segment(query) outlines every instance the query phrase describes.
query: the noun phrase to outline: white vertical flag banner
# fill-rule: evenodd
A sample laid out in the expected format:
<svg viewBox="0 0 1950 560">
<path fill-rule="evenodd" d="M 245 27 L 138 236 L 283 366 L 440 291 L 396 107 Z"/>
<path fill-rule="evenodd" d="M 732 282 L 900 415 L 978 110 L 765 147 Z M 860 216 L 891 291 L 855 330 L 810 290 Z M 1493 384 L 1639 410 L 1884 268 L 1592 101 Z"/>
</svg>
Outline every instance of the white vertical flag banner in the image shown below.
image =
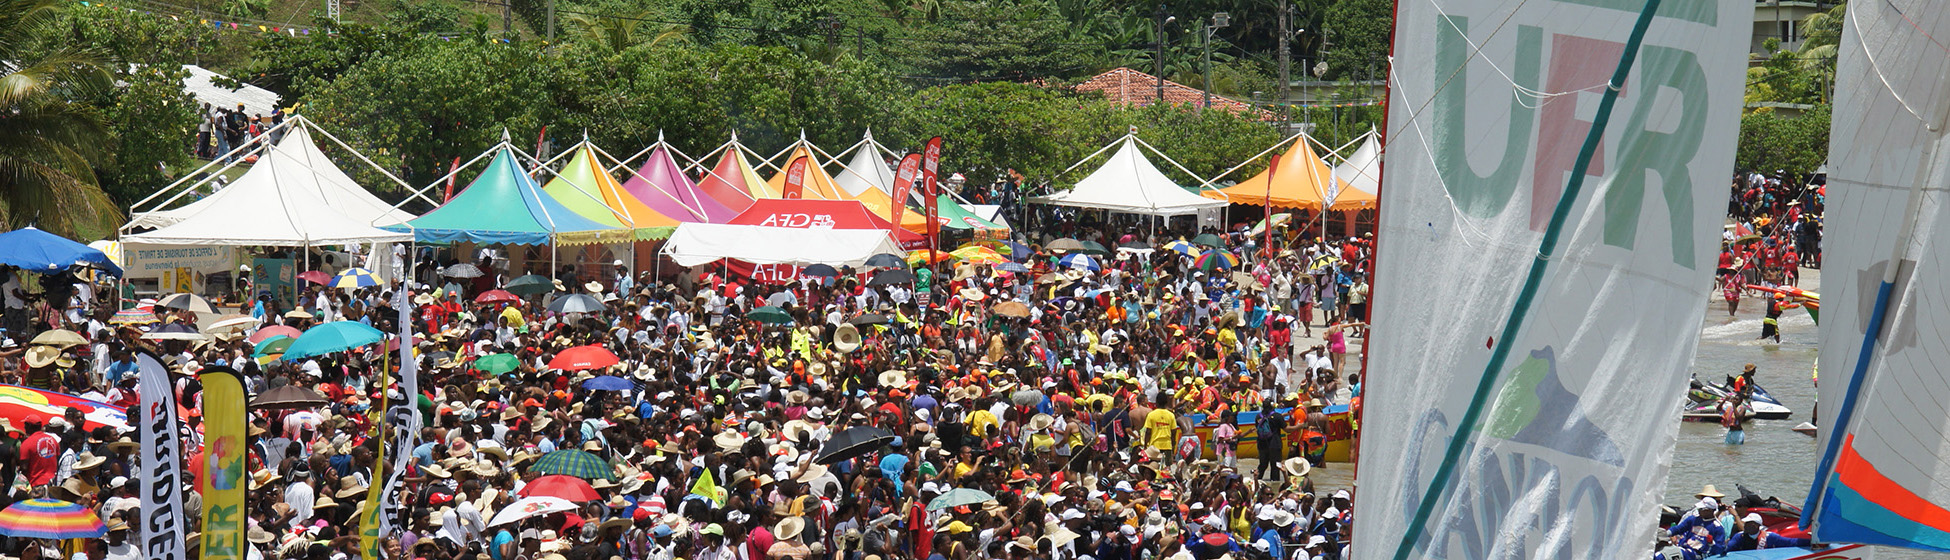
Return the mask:
<svg viewBox="0 0 1950 560">
<path fill-rule="evenodd" d="M 187 515 L 182 501 L 183 463 L 176 405 L 168 370 L 148 353 L 137 353 L 136 358 L 140 374 L 139 386 L 141 411 L 139 431 L 140 443 L 140 468 L 143 472 L 139 476 L 141 532 L 143 539 L 140 547 L 145 557 L 154 560 L 182 560 L 186 558 L 184 520 Z"/>
<path fill-rule="evenodd" d="M 1648 556 L 1678 423 L 1678 410 L 1700 333 L 1734 157 L 1753 7 L 1751 3 L 1674 0 L 1414 0 L 1398 3 L 1380 208 L 1380 232 L 1372 315 L 1358 502 L 1361 520 L 1350 554 L 1356 558 L 1634 558 Z M 1610 88 L 1615 72 L 1628 61 L 1622 83 Z"/>
<path fill-rule="evenodd" d="M 397 358 L 400 365 L 398 376 L 402 398 L 392 400 L 387 413 L 387 424 L 393 431 L 393 465 L 385 480 L 386 487 L 381 501 L 385 514 L 381 516 L 380 534 L 382 538 L 395 532 L 404 512 L 404 478 L 414 458 L 412 451 L 415 447 L 420 424 L 416 406 L 418 401 L 416 349 L 413 340 L 413 308 L 410 291 L 403 286 L 396 293 L 394 305 L 398 313 L 400 343 Z"/>
</svg>

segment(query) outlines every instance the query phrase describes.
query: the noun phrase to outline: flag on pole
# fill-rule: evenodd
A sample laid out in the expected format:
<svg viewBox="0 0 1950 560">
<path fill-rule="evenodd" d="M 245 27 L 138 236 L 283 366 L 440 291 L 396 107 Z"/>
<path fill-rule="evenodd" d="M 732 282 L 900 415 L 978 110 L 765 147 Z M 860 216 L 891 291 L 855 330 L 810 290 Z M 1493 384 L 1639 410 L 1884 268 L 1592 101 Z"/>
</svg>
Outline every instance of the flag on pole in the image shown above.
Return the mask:
<svg viewBox="0 0 1950 560">
<path fill-rule="evenodd" d="M 906 207 L 905 205 L 917 177 L 922 158 L 921 154 L 909 154 L 902 159 L 897 172 L 894 185 L 892 215 L 890 219 L 894 229 L 899 227 Z"/>
<path fill-rule="evenodd" d="M 938 250 L 939 221 L 938 204 L 939 187 L 937 174 L 943 139 L 937 135 L 928 141 L 924 150 L 921 172 L 927 221 L 927 233 L 931 261 L 935 258 L 934 251 Z"/>
<path fill-rule="evenodd" d="M 245 463 L 247 418 L 245 411 L 247 396 L 238 373 L 226 367 L 205 366 L 198 377 L 203 386 L 204 436 L 203 476 L 199 488 L 203 503 L 201 557 L 205 560 L 229 560 L 244 557 L 245 501 L 246 480 Z M 156 375 L 157 379 L 166 379 L 165 375 Z"/>
<path fill-rule="evenodd" d="M 725 502 L 725 493 L 717 484 L 711 470 L 707 468 L 703 468 L 699 477 L 690 489 L 690 493 L 710 500 L 718 506 L 723 506 Z"/>
<path fill-rule="evenodd" d="M 786 172 L 786 177 L 782 190 L 782 197 L 786 199 L 803 199 L 804 185 L 804 180 L 806 172 L 807 159 L 804 155 L 793 159 L 788 165 Z"/>
</svg>

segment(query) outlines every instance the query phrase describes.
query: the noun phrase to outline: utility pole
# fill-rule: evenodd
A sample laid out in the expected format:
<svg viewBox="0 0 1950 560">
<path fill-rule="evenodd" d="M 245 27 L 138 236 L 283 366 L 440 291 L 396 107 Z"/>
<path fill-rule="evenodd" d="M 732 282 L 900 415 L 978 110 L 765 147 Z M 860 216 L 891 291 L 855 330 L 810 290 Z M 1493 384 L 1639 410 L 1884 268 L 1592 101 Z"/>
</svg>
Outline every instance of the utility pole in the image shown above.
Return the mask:
<svg viewBox="0 0 1950 560">
<path fill-rule="evenodd" d="M 512 0 L 504 0 L 501 5 L 503 8 L 503 39 L 511 39 L 513 35 L 512 24 Z"/>
<path fill-rule="evenodd" d="M 1203 108 L 1209 108 L 1211 104 L 1211 63 L 1210 59 L 1211 49 L 1210 43 L 1217 29 L 1229 26 L 1229 12 L 1216 12 L 1212 17 L 1212 22 L 1204 27 L 1203 40 L 1203 63 L 1204 69 Z"/>
<path fill-rule="evenodd" d="M 1280 119 L 1282 126 L 1280 133 L 1284 136 L 1290 128 L 1290 120 L 1287 107 L 1290 93 L 1290 67 L 1291 63 L 1289 42 L 1290 34 L 1288 30 L 1290 20 L 1287 0 L 1278 0 L 1277 8 L 1278 18 L 1278 64 L 1279 68 L 1278 101 Z"/>
<path fill-rule="evenodd" d="M 546 8 L 547 12 L 546 19 L 547 20 L 546 31 L 547 40 L 552 46 L 555 40 L 556 22 L 555 10 L 556 8 L 556 0 L 547 0 Z"/>
<path fill-rule="evenodd" d="M 1154 64 L 1156 83 L 1156 91 L 1153 104 L 1164 103 L 1164 66 L 1165 26 L 1175 20 L 1175 16 L 1167 16 L 1165 4 L 1161 2 L 1158 6 L 1154 16 L 1157 22 L 1155 40 L 1155 47 Z"/>
</svg>

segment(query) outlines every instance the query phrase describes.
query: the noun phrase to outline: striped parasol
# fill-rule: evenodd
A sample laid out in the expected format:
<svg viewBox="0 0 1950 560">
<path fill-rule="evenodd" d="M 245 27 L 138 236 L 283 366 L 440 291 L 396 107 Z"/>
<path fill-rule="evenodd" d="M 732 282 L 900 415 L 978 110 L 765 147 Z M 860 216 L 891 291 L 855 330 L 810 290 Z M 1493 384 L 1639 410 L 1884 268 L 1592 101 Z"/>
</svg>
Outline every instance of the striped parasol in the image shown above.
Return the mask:
<svg viewBox="0 0 1950 560">
<path fill-rule="evenodd" d="M 1163 245 L 1164 249 L 1182 254 L 1188 256 L 1195 257 L 1199 256 L 1202 252 L 1200 248 L 1185 240 L 1179 239 Z"/>
<path fill-rule="evenodd" d="M 325 286 L 344 289 L 351 288 L 376 286 L 384 283 L 371 271 L 363 268 L 355 267 L 347 269 L 331 279 Z"/>
<path fill-rule="evenodd" d="M 985 265 L 992 265 L 1007 262 L 1007 259 L 993 249 L 982 246 L 967 246 L 949 253 L 954 257 L 972 264 Z"/>
<path fill-rule="evenodd" d="M 52 539 L 58 540 L 103 537 L 107 530 L 97 515 L 84 506 L 64 501 L 38 498 L 18 502 L 0 511 L 0 534 L 16 537 Z"/>
<path fill-rule="evenodd" d="M 529 471 L 538 473 L 566 475 L 591 480 L 612 478 L 612 469 L 608 462 L 590 453 L 576 449 L 552 451 L 542 456 Z"/>
<path fill-rule="evenodd" d="M 149 324 L 159 322 L 159 319 L 149 310 L 138 308 L 132 308 L 119 311 L 110 318 L 110 324 L 121 325 L 136 325 Z"/>
<path fill-rule="evenodd" d="M 1205 253 L 1195 259 L 1194 264 L 1195 268 L 1208 271 L 1230 270 L 1238 266 L 1241 261 L 1237 256 L 1228 251 L 1216 249 Z"/>
</svg>

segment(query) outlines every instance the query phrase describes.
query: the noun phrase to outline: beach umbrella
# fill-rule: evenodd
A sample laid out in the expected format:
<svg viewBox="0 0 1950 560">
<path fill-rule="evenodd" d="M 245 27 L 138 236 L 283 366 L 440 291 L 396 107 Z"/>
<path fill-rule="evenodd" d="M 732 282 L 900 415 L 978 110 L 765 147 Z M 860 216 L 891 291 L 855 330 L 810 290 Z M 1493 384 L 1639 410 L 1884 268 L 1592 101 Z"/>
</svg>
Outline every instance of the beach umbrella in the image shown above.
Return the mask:
<svg viewBox="0 0 1950 560">
<path fill-rule="evenodd" d="M 84 417 L 82 431 L 87 432 L 103 426 L 126 431 L 130 426 L 124 409 L 113 405 L 73 395 L 11 385 L 0 384 L 0 417 L 9 420 L 15 426 L 21 426 L 28 417 L 37 416 L 44 419 L 63 416 L 69 407 L 82 411 Z"/>
<path fill-rule="evenodd" d="M 1341 262 L 1340 258 L 1333 255 L 1320 255 L 1312 260 L 1309 264 L 1309 270 L 1315 272 L 1324 270 Z"/>
<path fill-rule="evenodd" d="M 0 512 L 0 535 L 24 538 L 36 538 L 60 540 L 73 539 L 100 538 L 106 534 L 106 528 L 100 519 L 90 508 L 70 502 L 43 498 L 36 498 L 15 503 Z"/>
<path fill-rule="evenodd" d="M 159 299 L 154 305 L 159 307 L 182 310 L 200 313 L 217 313 L 216 309 L 206 298 L 190 293 L 177 293 Z"/>
<path fill-rule="evenodd" d="M 119 311 L 112 316 L 109 323 L 116 325 L 139 325 L 159 322 L 159 320 L 151 311 L 138 308 L 132 308 Z"/>
<path fill-rule="evenodd" d="M 1197 257 L 1194 261 L 1194 266 L 1200 270 L 1213 271 L 1231 270 L 1240 264 L 1240 259 L 1235 255 L 1225 250 L 1214 250 Z"/>
<path fill-rule="evenodd" d="M 1063 238 L 1054 241 L 1044 247 L 1046 251 L 1061 253 L 1076 252 L 1083 251 L 1085 247 L 1081 241 L 1071 238 Z"/>
<path fill-rule="evenodd" d="M 583 345 L 569 348 L 557 353 L 554 359 L 549 362 L 548 367 L 552 369 L 569 370 L 584 370 L 605 368 L 614 365 L 619 362 L 618 358 L 608 350 L 598 345 Z"/>
<path fill-rule="evenodd" d="M 0 264 L 15 266 L 28 271 L 45 274 L 55 273 L 76 265 L 90 266 L 109 271 L 114 276 L 122 276 L 122 271 L 104 251 L 29 226 L 5 233 L 0 233 Z M 8 188 L 26 188 L 9 185 Z"/>
<path fill-rule="evenodd" d="M 949 253 L 956 258 L 974 264 L 994 265 L 1008 261 L 1005 257 L 988 247 L 978 245 L 961 248 Z"/>
<path fill-rule="evenodd" d="M 1219 235 L 1210 233 L 1205 233 L 1194 237 L 1191 241 L 1192 244 L 1213 248 L 1223 248 L 1225 244 L 1224 240 Z"/>
<path fill-rule="evenodd" d="M 379 343 L 385 340 L 385 334 L 370 326 L 354 321 L 334 321 L 313 327 L 306 331 L 286 349 L 285 358 L 290 359 L 318 356 L 352 349 L 367 345 Z"/>
<path fill-rule="evenodd" d="M 535 295 L 549 292 L 554 290 L 554 284 L 552 280 L 544 275 L 530 274 L 515 278 L 504 285 L 504 289 L 509 292 L 521 295 Z"/>
<path fill-rule="evenodd" d="M 803 275 L 829 278 L 838 276 L 839 272 L 831 266 L 826 264 L 821 263 L 804 267 L 800 272 Z"/>
<path fill-rule="evenodd" d="M 345 270 L 333 278 L 326 286 L 344 289 L 378 286 L 384 282 L 373 272 L 364 268 L 354 267 Z"/>
<path fill-rule="evenodd" d="M 1109 254 L 1109 251 L 1102 245 L 1094 241 L 1080 241 L 1084 248 L 1079 251 L 1084 253 L 1101 256 Z"/>
<path fill-rule="evenodd" d="M 560 313 L 593 313 L 603 311 L 608 307 L 599 299 L 587 294 L 571 294 L 554 299 L 547 307 L 549 311 Z"/>
<path fill-rule="evenodd" d="M 262 357 L 274 355 L 281 355 L 298 339 L 294 336 L 278 335 L 264 341 L 255 343 L 254 353 L 254 357 Z"/>
<path fill-rule="evenodd" d="M 331 275 L 325 272 L 317 270 L 311 270 L 297 274 L 296 278 L 316 284 L 325 285 L 330 283 L 332 279 Z"/>
<path fill-rule="evenodd" d="M 295 339 L 303 332 L 293 327 L 278 325 L 274 325 L 259 329 L 246 339 L 253 344 L 261 344 L 265 341 L 275 337 L 283 336 Z"/>
<path fill-rule="evenodd" d="M 891 254 L 884 253 L 871 256 L 864 262 L 864 266 L 880 268 L 904 268 L 908 265 L 902 256 Z"/>
<path fill-rule="evenodd" d="M 890 318 L 885 315 L 877 313 L 865 313 L 847 320 L 847 324 L 861 325 L 886 324 L 890 322 Z"/>
<path fill-rule="evenodd" d="M 478 295 L 475 299 L 475 303 L 513 303 L 521 301 L 520 296 L 505 290 L 489 290 Z"/>
<path fill-rule="evenodd" d="M 1070 268 L 1094 271 L 1101 271 L 1101 266 L 1096 260 L 1085 254 L 1079 253 L 1067 254 L 1059 260 L 1059 265 Z"/>
<path fill-rule="evenodd" d="M 330 401 L 325 397 L 314 390 L 291 384 L 286 384 L 262 393 L 250 401 L 250 408 L 255 409 L 281 410 L 296 409 L 306 409 L 329 405 Z"/>
<path fill-rule="evenodd" d="M 1006 262 L 994 266 L 995 270 L 1003 272 L 1024 273 L 1031 271 L 1028 267 L 1020 263 L 1014 262 Z"/>
<path fill-rule="evenodd" d="M 210 333 L 240 331 L 258 326 L 262 323 L 262 319 L 243 314 L 230 314 L 222 317 L 204 328 L 204 332 Z"/>
<path fill-rule="evenodd" d="M 75 346 L 84 345 L 89 342 L 78 333 L 65 329 L 52 329 L 41 333 L 33 338 L 30 344 L 51 346 L 64 349 Z"/>
<path fill-rule="evenodd" d="M 629 381 L 620 377 L 609 375 L 595 377 L 587 380 L 582 383 L 583 388 L 594 391 L 627 391 L 634 388 L 633 384 Z"/>
<path fill-rule="evenodd" d="M 1024 303 L 1015 301 L 1006 301 L 995 305 L 990 309 L 994 314 L 1009 317 L 1028 317 L 1031 313 L 1029 308 Z"/>
<path fill-rule="evenodd" d="M 519 368 L 519 358 L 512 354 L 502 353 L 497 353 L 480 357 L 474 361 L 473 368 L 495 375 L 505 374 Z"/>
<path fill-rule="evenodd" d="M 927 511 L 936 511 L 966 505 L 981 504 L 997 498 L 987 492 L 970 488 L 956 488 L 936 497 L 927 504 Z"/>
<path fill-rule="evenodd" d="M 490 527 L 503 525 L 539 516 L 560 512 L 574 511 L 579 508 L 576 504 L 568 500 L 553 496 L 532 496 L 518 500 L 499 510 L 490 520 L 488 524 Z"/>
<path fill-rule="evenodd" d="M 442 269 L 440 274 L 445 277 L 452 278 L 477 278 L 483 276 L 483 271 L 474 265 L 466 263 L 460 263 Z"/>
<path fill-rule="evenodd" d="M 172 323 L 159 326 L 144 334 L 142 338 L 152 340 L 177 340 L 196 341 L 205 340 L 207 336 L 198 332 L 191 326 L 178 323 Z"/>
<path fill-rule="evenodd" d="M 856 426 L 837 433 L 823 443 L 820 452 L 814 459 L 816 463 L 829 465 L 864 455 L 890 443 L 896 436 L 887 430 L 869 426 Z"/>
<path fill-rule="evenodd" d="M 587 481 L 573 476 L 561 475 L 546 475 L 529 482 L 515 493 L 521 497 L 552 497 L 574 502 L 586 502 L 602 500 L 601 496 Z"/>
<path fill-rule="evenodd" d="M 530 469 L 530 472 L 571 476 L 591 480 L 612 478 L 612 470 L 608 462 L 593 454 L 577 449 L 565 449 L 550 452 L 540 457 Z"/>
<path fill-rule="evenodd" d="M 915 281 L 915 276 L 911 271 L 903 269 L 891 269 L 878 272 L 868 282 L 868 286 L 877 286 L 892 285 L 910 283 Z"/>
<path fill-rule="evenodd" d="M 794 321 L 790 314 L 778 307 L 772 306 L 764 306 L 755 309 L 745 315 L 747 319 L 770 324 L 788 324 Z"/>
<path fill-rule="evenodd" d="M 1195 257 L 1202 253 L 1201 249 L 1185 240 L 1179 239 L 1166 244 L 1162 247 L 1166 250 L 1178 253 L 1187 256 Z"/>
</svg>

